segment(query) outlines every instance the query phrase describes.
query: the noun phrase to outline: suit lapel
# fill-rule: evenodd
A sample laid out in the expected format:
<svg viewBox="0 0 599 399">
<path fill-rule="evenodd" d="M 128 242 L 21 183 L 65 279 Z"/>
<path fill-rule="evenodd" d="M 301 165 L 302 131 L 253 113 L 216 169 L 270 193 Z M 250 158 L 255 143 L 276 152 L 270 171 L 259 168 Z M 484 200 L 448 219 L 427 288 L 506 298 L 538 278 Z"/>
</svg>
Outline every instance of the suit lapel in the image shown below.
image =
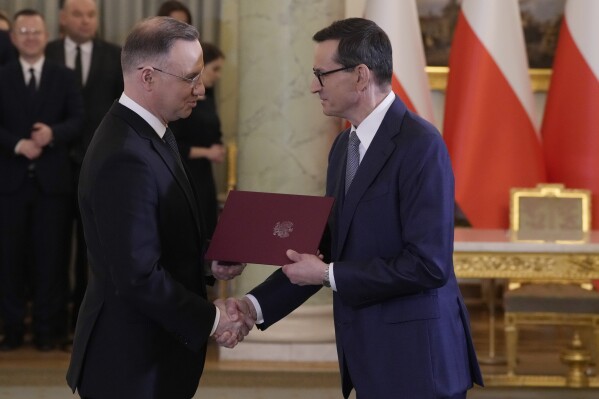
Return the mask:
<svg viewBox="0 0 599 399">
<path fill-rule="evenodd" d="M 90 87 L 93 82 L 94 77 L 98 76 L 99 77 L 103 77 L 102 72 L 100 68 L 100 59 L 102 55 L 101 44 L 97 40 L 93 40 L 93 44 L 91 57 L 89 71 L 86 83 L 82 90 L 84 90 L 88 87 Z"/>
<path fill-rule="evenodd" d="M 10 80 L 7 81 L 8 85 L 13 85 L 13 92 L 17 96 L 15 104 L 21 104 L 21 106 L 26 107 L 29 103 L 29 97 L 24 77 L 22 68 L 19 62 L 15 60 L 15 62 L 6 67 L 6 74 L 11 76 Z"/>
<path fill-rule="evenodd" d="M 201 237 L 200 220 L 199 213 L 194 195 L 189 181 L 166 143 L 162 141 L 153 129 L 137 114 L 128 108 L 117 102 L 116 102 L 112 109 L 115 113 L 123 118 L 132 125 L 136 132 L 151 142 L 152 146 L 162 159 L 174 177 L 177 183 L 184 193 L 195 220 L 196 227 Z"/>
<path fill-rule="evenodd" d="M 374 181 L 396 148 L 393 138 L 400 133 L 401 123 L 407 109 L 397 97 L 387 112 L 368 149 L 361 162 L 348 192 L 344 195 L 344 185 L 338 182 L 337 195 L 344 198 L 340 211 L 338 227 L 337 241 L 338 255 L 342 252 L 356 208 L 364 194 Z M 346 148 L 345 153 L 347 153 L 347 137 L 345 143 Z M 344 181 L 344 176 L 340 176 L 340 181 Z M 347 160 L 343 160 L 344 165 Z M 345 167 L 341 168 L 345 171 Z"/>
</svg>

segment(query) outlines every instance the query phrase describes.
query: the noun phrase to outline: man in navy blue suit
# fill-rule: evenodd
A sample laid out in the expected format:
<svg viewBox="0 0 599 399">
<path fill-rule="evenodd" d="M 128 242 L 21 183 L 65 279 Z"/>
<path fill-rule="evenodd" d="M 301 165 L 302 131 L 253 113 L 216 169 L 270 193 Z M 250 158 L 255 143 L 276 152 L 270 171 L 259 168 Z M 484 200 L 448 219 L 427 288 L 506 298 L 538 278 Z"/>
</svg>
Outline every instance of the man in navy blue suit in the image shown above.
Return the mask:
<svg viewBox="0 0 599 399">
<path fill-rule="evenodd" d="M 259 329 L 264 330 L 288 314 L 324 286 L 333 291 L 336 338 L 343 394 L 346 399 L 354 388 L 358 399 L 412 398 L 417 399 L 463 398 L 474 383 L 483 384 L 470 333 L 468 314 L 459 290 L 452 263 L 453 244 L 454 180 L 448 153 L 439 132 L 431 124 L 409 111 L 391 89 L 392 53 L 388 36 L 373 22 L 358 17 L 335 22 L 312 37 L 316 42 L 311 91 L 319 96 L 324 114 L 346 119 L 353 125 L 337 137 L 330 150 L 326 194 L 336 199 L 321 250 L 324 262 L 319 256 L 288 251 L 291 263 L 278 270 L 241 300 L 228 300 L 228 310 L 232 315 L 236 309 L 252 313 Z"/>
<path fill-rule="evenodd" d="M 5 337 L 0 343 L 0 350 L 13 350 L 22 344 L 25 331 L 24 321 L 26 312 L 25 278 L 29 273 L 33 296 L 33 329 L 35 344 L 39 350 L 51 350 L 58 340 L 62 341 L 66 332 L 66 306 L 67 260 L 64 255 L 69 236 L 72 207 L 69 199 L 72 192 L 72 172 L 68 154 L 69 144 L 79 136 L 83 115 L 83 104 L 72 70 L 45 60 L 44 51 L 48 38 L 44 18 L 36 10 L 26 9 L 15 14 L 11 37 L 19 53 L 19 59 L 6 64 L 0 72 L 0 293 L 0 306 L 5 324 Z M 26 271 L 30 264 L 33 270 Z"/>
</svg>

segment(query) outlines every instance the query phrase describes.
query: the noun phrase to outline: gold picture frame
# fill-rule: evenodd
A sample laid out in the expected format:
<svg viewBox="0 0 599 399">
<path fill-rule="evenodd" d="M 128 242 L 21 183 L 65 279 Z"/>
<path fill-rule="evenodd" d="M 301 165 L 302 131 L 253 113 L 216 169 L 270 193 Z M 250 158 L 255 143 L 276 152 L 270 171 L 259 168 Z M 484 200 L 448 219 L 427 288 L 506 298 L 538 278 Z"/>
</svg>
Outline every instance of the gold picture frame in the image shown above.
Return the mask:
<svg viewBox="0 0 599 399">
<path fill-rule="evenodd" d="M 510 229 L 513 239 L 519 241 L 569 243 L 581 243 L 587 241 L 591 226 L 591 191 L 584 189 L 566 189 L 563 184 L 540 184 L 535 188 L 512 188 L 510 195 Z"/>
<path fill-rule="evenodd" d="M 447 82 L 449 70 L 449 66 L 427 66 L 426 70 L 431 90 L 445 91 L 447 86 Z M 551 78 L 552 70 L 543 68 L 543 69 L 538 68 L 536 69 L 529 69 L 530 78 L 533 92 L 547 92 L 548 90 Z"/>
</svg>

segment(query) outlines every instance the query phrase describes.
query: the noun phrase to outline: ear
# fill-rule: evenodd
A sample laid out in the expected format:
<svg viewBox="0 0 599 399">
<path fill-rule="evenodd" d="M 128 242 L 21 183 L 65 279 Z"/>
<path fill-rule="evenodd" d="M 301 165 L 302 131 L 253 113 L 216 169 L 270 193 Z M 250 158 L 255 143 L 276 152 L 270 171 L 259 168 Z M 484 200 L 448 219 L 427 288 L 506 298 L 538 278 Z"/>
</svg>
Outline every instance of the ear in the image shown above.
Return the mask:
<svg viewBox="0 0 599 399">
<path fill-rule="evenodd" d="M 371 82 L 372 76 L 370 69 L 364 64 L 361 64 L 356 67 L 357 74 L 358 72 L 357 78 L 356 87 L 358 91 L 365 91 Z"/>
<path fill-rule="evenodd" d="M 145 69 L 141 70 L 141 74 L 140 76 L 143 87 L 147 90 L 151 90 L 151 88 L 153 84 L 153 74 L 151 69 Z"/>
</svg>

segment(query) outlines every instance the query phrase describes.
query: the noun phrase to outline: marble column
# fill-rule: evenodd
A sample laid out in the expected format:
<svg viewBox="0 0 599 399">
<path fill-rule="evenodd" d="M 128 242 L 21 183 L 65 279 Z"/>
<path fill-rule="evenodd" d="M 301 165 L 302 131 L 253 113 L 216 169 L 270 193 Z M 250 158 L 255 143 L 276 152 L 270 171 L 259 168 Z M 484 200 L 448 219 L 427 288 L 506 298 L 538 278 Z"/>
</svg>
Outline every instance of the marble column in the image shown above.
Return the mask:
<svg viewBox="0 0 599 399">
<path fill-rule="evenodd" d="M 341 126 L 340 120 L 323 115 L 318 98 L 309 91 L 312 73 L 314 43 L 311 35 L 335 20 L 344 18 L 345 0 L 271 0 L 241 1 L 225 0 L 222 4 L 221 43 L 227 55 L 227 61 L 222 81 L 228 83 L 219 87 L 224 135 L 237 142 L 238 152 L 237 168 L 238 189 L 242 190 L 314 195 L 324 195 L 328 151 Z M 329 290 L 323 289 L 295 312 L 266 331 L 253 330 L 243 343 L 233 350 L 221 349 L 221 359 L 288 360 L 336 360 L 332 314 L 332 296 Z M 266 278 L 274 270 L 272 266 L 248 265 L 243 275 L 237 278 L 232 289 L 234 296 L 242 295 Z"/>
</svg>

